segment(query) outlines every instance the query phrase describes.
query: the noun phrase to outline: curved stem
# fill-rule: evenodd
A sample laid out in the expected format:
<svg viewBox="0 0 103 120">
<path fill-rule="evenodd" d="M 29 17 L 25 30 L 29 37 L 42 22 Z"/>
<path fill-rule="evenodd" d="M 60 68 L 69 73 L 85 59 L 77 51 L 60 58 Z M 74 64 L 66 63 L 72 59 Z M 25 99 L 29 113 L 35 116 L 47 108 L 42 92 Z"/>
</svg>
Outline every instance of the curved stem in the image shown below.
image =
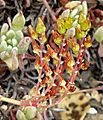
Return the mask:
<svg viewBox="0 0 103 120">
<path fill-rule="evenodd" d="M 53 85 L 54 83 L 54 79 L 55 81 L 56 77 L 58 74 L 61 64 L 61 57 L 63 49 L 63 44 L 65 41 L 64 37 L 63 40 L 61 44 L 60 49 L 59 57 L 58 66 L 56 67 L 55 74 L 52 79 L 52 83 L 50 87 L 46 87 L 48 88 L 46 89 L 44 94 L 46 94 L 50 89 Z"/>
<path fill-rule="evenodd" d="M 45 5 L 48 11 L 51 16 L 53 21 L 56 22 L 57 21 L 57 17 L 56 19 L 55 14 L 53 11 L 53 9 L 52 11 L 47 1 L 46 0 L 42 0 L 44 5 Z"/>
</svg>

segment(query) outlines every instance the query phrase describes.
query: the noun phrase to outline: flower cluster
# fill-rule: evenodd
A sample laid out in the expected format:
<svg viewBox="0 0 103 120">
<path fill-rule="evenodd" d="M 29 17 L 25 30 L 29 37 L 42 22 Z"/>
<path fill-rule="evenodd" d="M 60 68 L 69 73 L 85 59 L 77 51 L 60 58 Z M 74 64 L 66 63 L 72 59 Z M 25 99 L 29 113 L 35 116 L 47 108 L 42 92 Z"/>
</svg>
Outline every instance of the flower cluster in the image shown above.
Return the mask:
<svg viewBox="0 0 103 120">
<path fill-rule="evenodd" d="M 24 27 L 25 23 L 25 19 L 22 13 L 23 12 L 20 12 L 16 15 L 15 15 L 12 21 L 12 24 L 9 19 L 9 24 L 5 23 L 3 25 L 1 29 L 0 36 L 0 58 L 6 63 L 9 68 L 9 69 L 14 70 L 18 68 L 18 60 L 17 56 L 20 54 L 22 54 L 26 52 L 28 48 L 30 41 L 28 37 L 24 37 L 24 35 L 22 31 Z"/>
</svg>

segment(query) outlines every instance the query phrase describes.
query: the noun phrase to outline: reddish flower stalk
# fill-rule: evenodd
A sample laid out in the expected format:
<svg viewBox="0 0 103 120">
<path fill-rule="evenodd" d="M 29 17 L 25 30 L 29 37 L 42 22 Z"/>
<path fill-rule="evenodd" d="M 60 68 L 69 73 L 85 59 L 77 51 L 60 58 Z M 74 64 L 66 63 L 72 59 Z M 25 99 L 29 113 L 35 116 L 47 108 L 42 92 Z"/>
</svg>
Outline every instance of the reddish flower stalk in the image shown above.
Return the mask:
<svg viewBox="0 0 103 120">
<path fill-rule="evenodd" d="M 38 82 L 36 88 L 35 97 L 38 93 L 38 91 L 40 83 L 42 80 L 41 78 L 42 74 L 43 64 L 43 60 L 42 62 L 43 54 L 42 56 L 43 52 L 42 54 L 43 50 L 43 46 L 42 39 L 41 36 L 39 40 L 40 40 L 40 69 L 38 78 Z"/>
<path fill-rule="evenodd" d="M 58 75 L 58 72 L 60 68 L 61 64 L 61 59 L 63 48 L 63 44 L 65 43 L 65 39 L 64 37 L 60 46 L 60 51 L 59 56 L 58 60 L 59 58 L 58 62 L 58 66 L 57 66 L 55 71 L 54 74 L 55 74 L 52 79 L 52 82 L 51 87 L 49 87 L 45 90 L 45 94 L 48 92 L 53 85 L 57 75 Z"/>
<path fill-rule="evenodd" d="M 73 84 L 74 84 L 74 82 L 78 73 L 78 72 L 80 69 L 80 67 L 82 63 L 83 58 L 85 54 L 85 48 L 83 43 L 84 43 L 85 38 L 84 37 L 82 41 L 80 41 L 80 51 L 77 58 L 73 71 L 72 76 L 70 78 L 70 83 Z"/>
</svg>

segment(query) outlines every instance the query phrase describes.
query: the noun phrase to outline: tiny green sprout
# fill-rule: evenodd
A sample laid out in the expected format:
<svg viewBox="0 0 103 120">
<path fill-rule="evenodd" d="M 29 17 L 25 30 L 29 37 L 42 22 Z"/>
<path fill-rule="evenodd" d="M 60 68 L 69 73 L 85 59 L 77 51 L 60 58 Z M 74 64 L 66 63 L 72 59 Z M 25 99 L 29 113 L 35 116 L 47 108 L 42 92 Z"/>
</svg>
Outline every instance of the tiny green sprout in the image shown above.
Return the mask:
<svg viewBox="0 0 103 120">
<path fill-rule="evenodd" d="M 29 41 L 27 40 L 22 31 L 24 27 L 25 23 L 25 19 L 23 14 L 21 11 L 15 15 L 13 19 L 10 28 L 9 25 L 6 23 L 5 22 L 2 26 L 0 34 L 0 58 L 6 63 L 10 70 L 16 70 L 18 67 L 18 55 L 21 54 L 25 53 L 27 50 L 30 43 L 30 38 Z M 14 56 L 14 54 L 13 50 L 14 51 L 16 52 Z M 15 66 L 13 65 L 15 62 Z"/>
</svg>

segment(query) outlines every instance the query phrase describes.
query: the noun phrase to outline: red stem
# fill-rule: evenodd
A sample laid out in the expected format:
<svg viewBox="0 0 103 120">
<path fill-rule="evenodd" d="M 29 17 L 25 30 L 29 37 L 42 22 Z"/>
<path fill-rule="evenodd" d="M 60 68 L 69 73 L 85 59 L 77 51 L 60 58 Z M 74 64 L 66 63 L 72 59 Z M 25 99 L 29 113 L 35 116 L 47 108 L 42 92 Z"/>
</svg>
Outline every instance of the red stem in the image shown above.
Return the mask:
<svg viewBox="0 0 103 120">
<path fill-rule="evenodd" d="M 82 41 L 80 41 L 80 51 L 78 56 L 77 59 L 76 63 L 73 70 L 72 76 L 70 78 L 70 83 L 73 84 L 74 84 L 74 82 L 78 73 L 79 69 L 80 71 L 80 67 L 82 63 L 82 62 L 85 52 L 85 48 L 83 43 L 85 39 L 84 37 Z"/>
<path fill-rule="evenodd" d="M 51 87 L 52 85 L 53 86 L 55 78 L 56 78 L 57 74 L 55 73 L 58 73 L 59 70 L 61 65 L 60 66 L 61 62 L 61 56 L 63 49 L 63 44 L 65 41 L 64 37 L 63 40 L 63 41 L 60 47 L 60 51 L 59 56 L 58 66 L 56 68 L 54 77 L 53 77 L 51 86 L 46 89 L 45 91 L 45 95 L 50 89 Z"/>
<path fill-rule="evenodd" d="M 42 53 L 43 49 L 43 47 L 42 38 L 40 36 L 40 69 L 38 79 L 38 83 L 37 83 L 35 95 L 37 95 L 39 87 L 41 80 L 42 73 L 43 63 L 42 59 L 43 57 Z"/>
</svg>

